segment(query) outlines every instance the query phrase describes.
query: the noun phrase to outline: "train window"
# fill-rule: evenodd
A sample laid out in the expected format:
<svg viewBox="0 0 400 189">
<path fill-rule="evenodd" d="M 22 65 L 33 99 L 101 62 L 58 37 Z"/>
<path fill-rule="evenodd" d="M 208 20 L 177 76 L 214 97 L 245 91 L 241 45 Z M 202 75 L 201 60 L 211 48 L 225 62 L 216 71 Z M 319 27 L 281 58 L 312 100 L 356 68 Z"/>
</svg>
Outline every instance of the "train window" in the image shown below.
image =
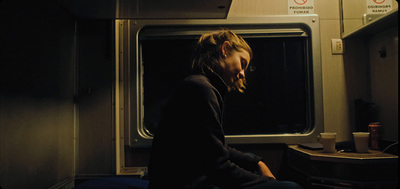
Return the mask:
<svg viewBox="0 0 400 189">
<path fill-rule="evenodd" d="M 306 52 L 307 42 L 305 38 L 299 37 L 286 37 L 284 38 L 256 38 L 246 39 L 254 52 L 254 57 L 246 74 L 247 85 L 247 89 L 245 93 L 234 92 L 227 95 L 226 100 L 224 127 L 225 133 L 231 135 L 254 134 L 276 134 L 299 133 L 308 133 L 313 127 L 313 109 L 312 93 L 312 83 L 308 81 L 311 79 L 310 70 L 310 62 L 307 62 L 308 56 Z"/>
<path fill-rule="evenodd" d="M 228 143 L 264 143 L 279 142 L 292 143 L 316 140 L 316 133 L 322 132 L 323 126 L 322 105 L 322 91 L 320 71 L 319 36 L 317 26 L 308 26 L 306 22 L 281 23 L 278 18 L 276 23 L 248 24 L 250 19 L 244 20 L 222 21 L 213 25 L 203 24 L 201 20 L 192 22 L 188 25 L 180 25 L 180 21 L 172 21 L 168 24 L 164 21 L 163 25 L 157 25 L 155 21 L 141 25 L 137 21 L 133 26 L 138 29 L 134 30 L 133 50 L 130 54 L 135 54 L 137 58 L 131 64 L 136 65 L 135 69 L 130 69 L 130 75 L 135 87 L 131 87 L 131 109 L 137 109 L 129 114 L 131 118 L 131 146 L 135 147 L 148 146 L 157 127 L 162 107 L 179 82 L 190 73 L 190 66 L 193 49 L 197 40 L 201 34 L 221 28 L 228 28 L 243 36 L 254 52 L 254 56 L 246 72 L 247 86 L 245 93 L 233 92 L 227 94 L 224 115 L 224 129 Z M 314 15 L 308 18 L 310 24 L 315 24 L 318 17 Z"/>
</svg>

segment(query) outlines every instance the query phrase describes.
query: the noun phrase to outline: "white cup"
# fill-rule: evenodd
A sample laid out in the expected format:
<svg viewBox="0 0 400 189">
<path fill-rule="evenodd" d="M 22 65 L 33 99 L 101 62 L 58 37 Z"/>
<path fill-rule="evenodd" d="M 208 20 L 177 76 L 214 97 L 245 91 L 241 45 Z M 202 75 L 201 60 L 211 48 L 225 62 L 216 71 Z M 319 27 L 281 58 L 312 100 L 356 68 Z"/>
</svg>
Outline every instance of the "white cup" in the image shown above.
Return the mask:
<svg viewBox="0 0 400 189">
<path fill-rule="evenodd" d="M 336 152 L 336 137 L 337 133 L 331 133 L 325 132 L 327 133 L 320 133 L 321 136 L 320 141 L 323 145 L 323 152 L 330 153 Z"/>
<path fill-rule="evenodd" d="M 369 132 L 353 132 L 353 134 L 356 150 L 359 153 L 364 153 L 368 152 L 369 136 Z"/>
</svg>

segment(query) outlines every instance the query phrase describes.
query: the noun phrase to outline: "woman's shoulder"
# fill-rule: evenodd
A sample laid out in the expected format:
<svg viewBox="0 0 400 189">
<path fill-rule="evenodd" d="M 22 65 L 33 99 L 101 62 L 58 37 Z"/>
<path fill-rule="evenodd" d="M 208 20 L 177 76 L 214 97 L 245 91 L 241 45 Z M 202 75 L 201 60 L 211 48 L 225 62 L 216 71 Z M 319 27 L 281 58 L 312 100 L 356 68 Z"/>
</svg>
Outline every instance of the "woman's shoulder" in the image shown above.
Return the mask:
<svg viewBox="0 0 400 189">
<path fill-rule="evenodd" d="M 191 75 L 185 78 L 182 83 L 180 89 L 185 91 L 186 92 L 180 91 L 183 93 L 191 93 L 191 95 L 198 96 L 198 95 L 205 96 L 207 99 L 212 98 L 217 98 L 217 97 L 221 98 L 221 96 L 219 92 L 206 76 L 200 74 L 198 75 Z"/>
<path fill-rule="evenodd" d="M 183 80 L 183 85 L 188 86 L 190 86 L 195 87 L 208 89 L 213 88 L 209 80 L 206 76 L 199 74 L 197 75 L 191 75 L 187 77 Z"/>
</svg>

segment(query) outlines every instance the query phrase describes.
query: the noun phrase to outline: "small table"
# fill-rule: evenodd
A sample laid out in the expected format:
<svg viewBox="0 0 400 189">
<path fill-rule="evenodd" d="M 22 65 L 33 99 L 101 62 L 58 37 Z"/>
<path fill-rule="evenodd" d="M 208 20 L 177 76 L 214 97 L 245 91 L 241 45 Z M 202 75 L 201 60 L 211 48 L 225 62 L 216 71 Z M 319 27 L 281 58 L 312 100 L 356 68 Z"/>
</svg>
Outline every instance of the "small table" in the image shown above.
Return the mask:
<svg viewBox="0 0 400 189">
<path fill-rule="evenodd" d="M 288 155 L 289 161 L 289 165 L 297 174 L 297 178 L 298 182 L 308 188 L 390 188 L 397 188 L 398 184 L 398 156 L 381 152 L 376 150 L 371 150 L 367 153 L 351 153 L 345 152 L 325 153 L 320 150 L 311 150 L 298 147 L 298 145 L 289 145 Z"/>
</svg>

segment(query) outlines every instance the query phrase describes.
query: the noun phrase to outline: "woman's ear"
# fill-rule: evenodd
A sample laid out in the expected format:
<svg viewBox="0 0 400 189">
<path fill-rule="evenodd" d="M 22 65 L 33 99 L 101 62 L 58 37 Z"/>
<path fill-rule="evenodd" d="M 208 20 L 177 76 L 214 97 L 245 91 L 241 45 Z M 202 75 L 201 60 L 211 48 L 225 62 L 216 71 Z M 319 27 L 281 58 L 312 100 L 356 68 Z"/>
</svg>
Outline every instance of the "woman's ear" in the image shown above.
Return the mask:
<svg viewBox="0 0 400 189">
<path fill-rule="evenodd" d="M 229 41 L 224 41 L 224 43 L 223 43 L 221 48 L 222 54 L 222 56 L 226 57 L 229 53 L 229 50 L 231 45 Z"/>
</svg>

